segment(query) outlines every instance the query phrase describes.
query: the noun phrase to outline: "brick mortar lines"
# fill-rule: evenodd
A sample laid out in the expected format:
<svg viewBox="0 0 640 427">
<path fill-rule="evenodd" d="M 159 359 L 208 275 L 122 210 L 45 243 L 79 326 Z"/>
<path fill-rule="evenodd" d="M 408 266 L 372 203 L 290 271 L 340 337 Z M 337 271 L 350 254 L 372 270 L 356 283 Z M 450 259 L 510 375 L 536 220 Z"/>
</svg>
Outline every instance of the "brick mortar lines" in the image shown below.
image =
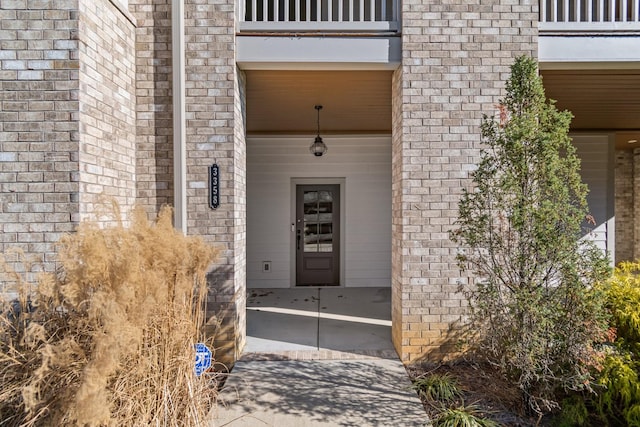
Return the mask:
<svg viewBox="0 0 640 427">
<path fill-rule="evenodd" d="M 6 0 L 0 12 L 0 27 L 3 37 L 0 55 L 0 191 L 0 223 L 2 227 L 0 248 L 6 255 L 8 248 L 19 248 L 46 271 L 55 271 L 55 242 L 65 233 L 73 230 L 78 220 L 78 140 L 79 136 L 78 115 L 78 23 L 77 0 L 41 2 L 22 0 Z M 11 266 L 21 269 L 16 256 L 9 255 L 8 260 Z"/>
<path fill-rule="evenodd" d="M 245 198 L 243 186 L 245 178 L 244 140 L 236 106 L 241 103 L 242 83 L 235 64 L 235 2 L 228 0 L 189 0 L 185 5 L 186 90 L 187 152 L 187 225 L 189 234 L 201 235 L 207 241 L 223 248 L 222 256 L 210 276 L 210 285 L 208 315 L 216 315 L 224 327 L 218 334 L 218 355 L 227 358 L 238 357 L 243 340 L 245 315 L 243 308 L 245 281 L 244 275 L 245 231 Z M 220 166 L 220 207 L 214 210 L 209 209 L 207 185 L 208 168 L 213 162 Z"/>
<path fill-rule="evenodd" d="M 468 278 L 462 277 L 455 261 L 456 248 L 449 239 L 449 231 L 457 217 L 457 203 L 463 187 L 468 185 L 468 174 L 474 167 L 479 151 L 479 124 L 483 113 L 493 113 L 500 96 L 504 95 L 504 83 L 514 56 L 525 53 L 535 55 L 537 51 L 537 2 L 528 1 L 510 4 L 494 1 L 481 1 L 435 5 L 416 0 L 403 3 L 403 35 L 402 92 L 394 94 L 401 106 L 401 129 L 396 132 L 402 140 L 400 149 L 394 149 L 394 181 L 400 178 L 402 191 L 394 199 L 394 225 L 400 253 L 394 255 L 395 271 L 401 272 L 402 277 L 394 280 L 394 288 L 400 286 L 401 290 L 394 290 L 394 312 L 402 311 L 402 337 L 394 337 L 394 342 L 402 341 L 401 356 L 404 362 L 426 357 L 440 358 L 450 350 L 451 326 L 465 317 L 465 300 L 457 291 L 459 281 L 465 283 Z M 402 270 L 395 265 L 398 261 L 402 263 Z"/>
<path fill-rule="evenodd" d="M 151 217 L 155 217 L 163 205 L 173 205 L 173 147 L 172 80 L 171 9 L 171 0 L 129 0 L 129 7 L 137 23 L 136 34 L 136 164 L 136 200 L 148 213 Z"/>
<path fill-rule="evenodd" d="M 118 202 L 124 215 L 130 211 L 135 203 L 136 113 L 135 27 L 110 0 L 97 0 L 90 2 L 82 2 L 80 6 L 80 102 L 82 106 L 80 114 L 80 213 L 82 218 L 97 220 L 96 213 L 103 210 L 97 206 L 104 204 L 103 195 L 112 198 Z"/>
<path fill-rule="evenodd" d="M 615 205 L 614 209 L 615 213 L 615 229 L 616 233 L 615 250 L 616 264 L 622 261 L 631 261 L 635 259 L 634 254 L 634 247 L 637 247 L 635 236 L 634 223 L 634 201 L 635 197 L 634 184 L 634 155 L 632 150 L 618 150 L 615 154 Z"/>
</svg>

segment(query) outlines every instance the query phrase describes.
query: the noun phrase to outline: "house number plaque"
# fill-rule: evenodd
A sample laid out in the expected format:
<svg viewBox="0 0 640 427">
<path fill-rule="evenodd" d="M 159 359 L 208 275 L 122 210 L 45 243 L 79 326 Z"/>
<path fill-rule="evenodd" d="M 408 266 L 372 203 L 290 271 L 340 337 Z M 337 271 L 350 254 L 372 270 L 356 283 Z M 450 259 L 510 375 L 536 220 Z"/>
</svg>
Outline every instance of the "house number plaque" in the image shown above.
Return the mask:
<svg viewBox="0 0 640 427">
<path fill-rule="evenodd" d="M 220 190 L 219 167 L 217 164 L 214 164 L 209 167 L 209 179 L 210 197 L 209 204 L 211 209 L 218 209 L 220 202 Z"/>
</svg>

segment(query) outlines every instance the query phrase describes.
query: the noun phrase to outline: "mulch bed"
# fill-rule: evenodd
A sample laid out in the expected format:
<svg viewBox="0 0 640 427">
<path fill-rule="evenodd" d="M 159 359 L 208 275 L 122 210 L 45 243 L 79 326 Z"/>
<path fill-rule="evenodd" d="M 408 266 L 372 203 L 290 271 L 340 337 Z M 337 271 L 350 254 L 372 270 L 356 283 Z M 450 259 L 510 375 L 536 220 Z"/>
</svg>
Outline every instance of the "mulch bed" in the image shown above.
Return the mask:
<svg viewBox="0 0 640 427">
<path fill-rule="evenodd" d="M 423 375 L 428 375 L 434 373 L 448 373 L 457 380 L 459 385 L 463 392 L 463 398 L 453 405 L 474 405 L 485 418 L 491 419 L 506 427 L 530 427 L 551 425 L 547 417 L 539 421 L 537 417 L 524 416 L 524 410 L 519 389 L 507 381 L 490 365 L 464 360 L 439 365 L 429 364 L 415 364 L 408 367 L 409 376 L 413 379 Z M 428 416 L 432 419 L 439 413 L 438 403 L 429 402 L 422 399 Z"/>
</svg>

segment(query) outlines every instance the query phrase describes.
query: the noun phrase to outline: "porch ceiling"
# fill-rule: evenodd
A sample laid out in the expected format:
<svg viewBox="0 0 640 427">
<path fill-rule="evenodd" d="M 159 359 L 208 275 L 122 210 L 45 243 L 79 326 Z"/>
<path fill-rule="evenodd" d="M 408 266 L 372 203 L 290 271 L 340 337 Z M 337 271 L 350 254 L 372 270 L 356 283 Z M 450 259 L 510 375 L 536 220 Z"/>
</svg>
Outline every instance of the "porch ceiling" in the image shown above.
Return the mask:
<svg viewBox="0 0 640 427">
<path fill-rule="evenodd" d="M 292 71 L 250 70 L 246 73 L 247 125 L 247 132 L 251 134 L 276 133 L 303 134 L 316 132 L 316 112 L 313 105 L 324 105 L 320 115 L 321 135 L 341 133 L 391 133 L 391 71 Z"/>
<path fill-rule="evenodd" d="M 247 103 L 247 133 L 252 134 L 307 134 L 316 132 L 316 112 L 313 107 L 318 103 L 324 106 L 321 115 L 321 134 L 378 133 L 391 133 L 391 71 L 316 71 L 248 70 L 246 91 Z M 571 127 L 578 131 L 616 131 L 617 147 L 623 149 L 636 148 L 626 141 L 633 139 L 640 141 L 640 70 L 635 69 L 623 70 L 542 70 L 547 97 L 557 100 L 558 108 L 570 110 L 575 116 Z"/>
<path fill-rule="evenodd" d="M 571 127 L 575 130 L 591 130 L 616 131 L 616 146 L 621 149 L 627 149 L 640 147 L 640 142 L 628 145 L 627 140 L 634 139 L 640 141 L 640 70 L 632 70 L 542 70 L 542 75 L 547 97 L 557 100 L 557 108 L 570 110 L 574 116 Z"/>
</svg>

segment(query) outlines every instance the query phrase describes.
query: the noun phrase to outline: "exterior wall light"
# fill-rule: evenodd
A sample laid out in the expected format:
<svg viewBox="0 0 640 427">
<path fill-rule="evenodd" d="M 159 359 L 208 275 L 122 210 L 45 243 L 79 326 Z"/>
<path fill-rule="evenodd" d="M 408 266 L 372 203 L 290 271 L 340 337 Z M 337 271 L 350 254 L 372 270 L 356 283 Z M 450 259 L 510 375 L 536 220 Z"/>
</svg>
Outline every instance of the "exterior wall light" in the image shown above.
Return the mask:
<svg viewBox="0 0 640 427">
<path fill-rule="evenodd" d="M 320 157 L 326 153 L 328 149 L 326 145 L 320 136 L 320 110 L 324 107 L 321 105 L 315 105 L 314 107 L 317 111 L 317 135 L 313 144 L 309 148 L 310 152 L 316 157 Z"/>
</svg>

